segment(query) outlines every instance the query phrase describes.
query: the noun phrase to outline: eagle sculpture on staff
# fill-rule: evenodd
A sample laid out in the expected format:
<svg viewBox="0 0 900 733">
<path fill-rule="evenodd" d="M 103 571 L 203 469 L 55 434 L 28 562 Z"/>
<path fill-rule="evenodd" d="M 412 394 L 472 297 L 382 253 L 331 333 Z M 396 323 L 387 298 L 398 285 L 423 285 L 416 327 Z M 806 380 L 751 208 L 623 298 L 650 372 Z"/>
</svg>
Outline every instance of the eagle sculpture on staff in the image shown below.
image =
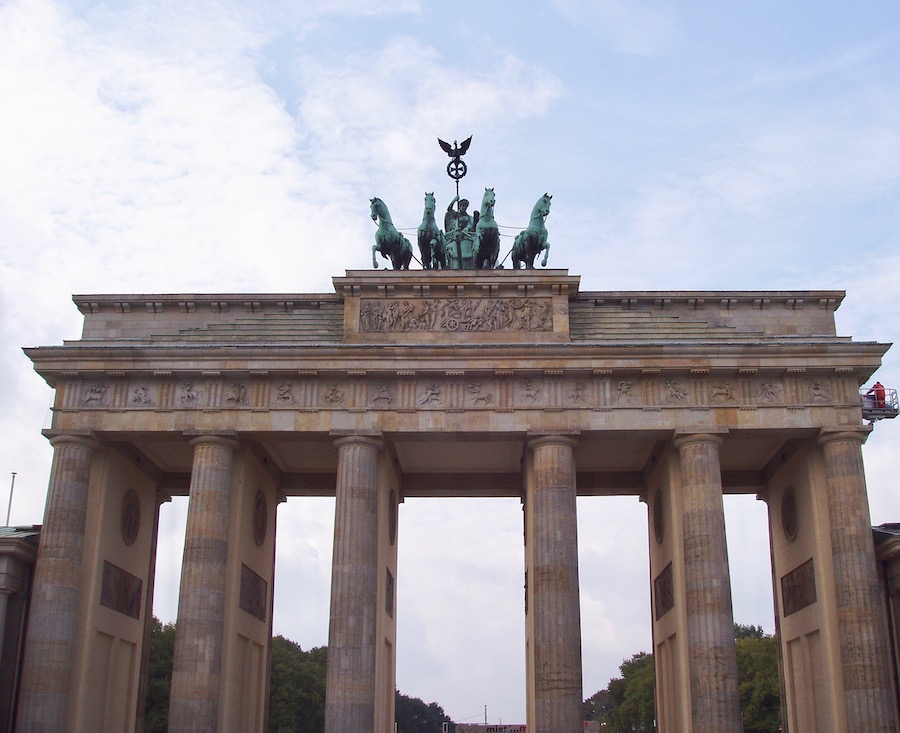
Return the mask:
<svg viewBox="0 0 900 733">
<path fill-rule="evenodd" d="M 460 144 L 455 141 L 452 145 L 440 139 L 437 140 L 441 148 L 450 156 L 451 160 L 448 164 L 447 169 L 447 174 L 457 182 L 457 195 L 458 193 L 458 181 L 466 175 L 467 169 L 465 162 L 461 160 L 462 156 L 467 152 L 472 140 L 472 135 Z"/>
</svg>

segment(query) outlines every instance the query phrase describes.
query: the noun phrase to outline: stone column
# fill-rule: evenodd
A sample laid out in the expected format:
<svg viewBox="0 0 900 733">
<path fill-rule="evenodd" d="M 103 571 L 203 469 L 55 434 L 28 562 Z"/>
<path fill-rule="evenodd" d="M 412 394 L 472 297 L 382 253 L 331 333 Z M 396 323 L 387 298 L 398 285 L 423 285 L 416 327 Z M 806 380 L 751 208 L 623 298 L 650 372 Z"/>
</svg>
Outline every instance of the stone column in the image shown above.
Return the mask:
<svg viewBox="0 0 900 733">
<path fill-rule="evenodd" d="M 59 435 L 50 438 L 54 453 L 29 615 L 22 683 L 18 706 L 17 730 L 21 732 L 61 731 L 66 729 L 71 670 L 73 666 L 76 642 L 82 559 L 91 464 L 97 443 L 89 438 L 71 435 Z"/>
<path fill-rule="evenodd" d="M 720 436 L 708 434 L 691 434 L 676 437 L 674 445 L 679 450 L 683 509 L 684 589 L 687 627 L 693 733 L 741 733 L 742 727 L 738 689 L 737 664 L 719 456 Z"/>
<path fill-rule="evenodd" d="M 861 448 L 868 434 L 861 431 L 825 432 L 819 439 L 823 451 L 834 570 L 835 595 L 837 604 L 838 628 L 848 733 L 893 733 L 898 730 L 897 712 L 889 674 L 889 657 L 872 535 Z"/>
<path fill-rule="evenodd" d="M 378 452 L 382 445 L 379 439 L 362 436 L 350 436 L 336 440 L 338 458 L 327 675 L 326 684 L 325 733 L 373 733 L 375 722 L 376 686 L 377 535 Z"/>
<path fill-rule="evenodd" d="M 577 536 L 575 469 L 573 453 L 576 439 L 566 436 L 542 436 L 528 441 L 534 457 L 533 488 L 530 498 L 533 503 L 533 577 L 529 579 L 529 602 L 533 616 L 533 651 L 535 683 L 535 731 L 558 733 L 575 733 L 582 730 L 582 671 Z"/>
<path fill-rule="evenodd" d="M 201 436 L 190 441 L 194 451 L 181 579 L 168 724 L 170 733 L 213 733 L 217 730 L 225 603 L 229 513 L 233 455 L 237 441 L 219 436 Z"/>
</svg>

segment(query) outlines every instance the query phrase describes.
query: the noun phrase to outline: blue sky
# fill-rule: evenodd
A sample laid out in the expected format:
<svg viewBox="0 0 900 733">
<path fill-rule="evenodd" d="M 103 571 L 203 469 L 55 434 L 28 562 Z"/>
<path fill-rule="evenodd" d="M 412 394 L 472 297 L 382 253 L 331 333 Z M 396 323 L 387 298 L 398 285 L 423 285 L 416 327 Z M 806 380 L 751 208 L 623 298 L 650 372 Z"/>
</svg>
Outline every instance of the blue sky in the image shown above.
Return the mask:
<svg viewBox="0 0 900 733">
<path fill-rule="evenodd" d="M 549 265 L 580 275 L 584 289 L 845 289 L 848 296 L 837 314 L 839 333 L 862 340 L 897 341 L 900 258 L 900 4 L 884 2 L 653 2 L 614 0 L 495 3 L 347 0 L 325 3 L 255 2 L 71 2 L 0 0 L 0 421 L 0 481 L 17 471 L 12 523 L 40 522 L 51 459 L 39 429 L 48 422 L 51 395 L 19 348 L 78 338 L 81 318 L 69 298 L 76 292 L 329 292 L 332 276 L 368 267 L 373 234 L 367 199 L 384 198 L 398 227 L 417 226 L 426 189 L 445 207 L 454 193 L 437 140 L 473 137 L 462 193 L 476 201 L 485 186 L 495 187 L 500 225 L 522 227 L 535 200 L 546 191 L 555 197 L 547 225 L 553 246 Z M 514 503 L 411 500 L 401 508 L 398 686 L 408 694 L 439 701 L 456 720 L 481 716 L 486 703 L 491 721 L 524 721 L 520 508 Z M 579 504 L 586 695 L 604 686 L 623 658 L 650 646 L 646 509 L 632 500 L 582 500 Z M 332 501 L 285 504 L 280 510 L 276 629 L 307 647 L 325 643 Z M 763 504 L 740 496 L 727 501 L 736 619 L 773 629 Z M 865 448 L 873 522 L 898 521 L 894 456 L 900 446 L 896 425 L 881 424 Z M 183 500 L 164 508 L 156 613 L 169 621 L 175 614 Z M 878 376 L 886 385 L 900 386 L 899 358 L 892 350 Z"/>
</svg>

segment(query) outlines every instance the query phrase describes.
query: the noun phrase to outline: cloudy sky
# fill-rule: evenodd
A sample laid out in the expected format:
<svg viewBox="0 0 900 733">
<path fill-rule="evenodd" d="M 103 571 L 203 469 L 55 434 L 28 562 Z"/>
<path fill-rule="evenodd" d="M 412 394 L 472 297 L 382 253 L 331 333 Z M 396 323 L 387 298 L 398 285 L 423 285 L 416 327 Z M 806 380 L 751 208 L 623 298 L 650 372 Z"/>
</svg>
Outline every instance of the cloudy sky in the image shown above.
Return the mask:
<svg viewBox="0 0 900 733">
<path fill-rule="evenodd" d="M 900 333 L 900 3 L 742 0 L 729 3 L 635 0 L 550 0 L 541 3 L 402 0 L 306 2 L 0 0 L 0 421 L 0 498 L 5 509 L 10 473 L 17 472 L 12 524 L 40 523 L 51 455 L 39 430 L 48 424 L 51 393 L 19 349 L 79 337 L 81 320 L 71 294 L 123 292 L 329 292 L 332 276 L 371 266 L 368 198 L 383 197 L 399 227 L 417 226 L 426 189 L 445 207 L 454 193 L 437 140 L 474 136 L 461 193 L 475 199 L 486 185 L 496 188 L 498 223 L 521 228 L 537 196 L 553 193 L 550 265 L 580 275 L 585 289 L 845 289 L 848 295 L 837 314 L 839 332 L 861 340 L 896 341 Z M 446 501 L 417 499 L 402 505 L 400 530 L 398 686 L 404 693 L 439 702 L 457 720 L 514 722 L 524 722 L 521 511 L 516 501 Z M 605 686 L 623 658 L 650 647 L 646 509 L 635 499 L 592 499 L 579 502 L 586 696 Z M 280 508 L 275 630 L 308 647 L 326 643 L 333 500 L 294 500 Z M 752 496 L 726 500 L 736 620 L 773 629 L 764 507 Z M 894 460 L 900 449 L 898 425 L 883 423 L 865 446 L 873 524 L 899 520 Z M 184 499 L 164 507 L 155 613 L 175 620 Z M 900 386 L 900 356 L 892 350 L 878 376 L 888 386 Z"/>
</svg>

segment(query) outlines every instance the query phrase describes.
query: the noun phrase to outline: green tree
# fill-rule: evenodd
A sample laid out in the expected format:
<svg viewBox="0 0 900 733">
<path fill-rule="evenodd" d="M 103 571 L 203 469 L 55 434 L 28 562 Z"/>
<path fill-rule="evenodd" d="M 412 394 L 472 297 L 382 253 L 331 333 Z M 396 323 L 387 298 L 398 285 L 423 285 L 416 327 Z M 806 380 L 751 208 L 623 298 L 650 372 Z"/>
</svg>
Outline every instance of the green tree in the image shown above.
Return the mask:
<svg viewBox="0 0 900 733">
<path fill-rule="evenodd" d="M 454 728 L 450 719 L 444 712 L 441 706 L 435 702 L 427 703 L 418 698 L 409 697 L 396 690 L 395 697 L 395 719 L 397 723 L 398 733 L 441 733 L 443 723 L 447 722 L 450 726 L 451 732 Z"/>
<path fill-rule="evenodd" d="M 275 636 L 272 642 L 271 682 L 269 704 L 269 722 L 268 729 L 270 733 L 321 733 L 324 729 L 325 689 L 327 650 L 324 646 L 304 652 L 299 645 L 281 636 Z"/>
<path fill-rule="evenodd" d="M 622 663 L 620 667 L 621 677 L 621 691 L 611 688 L 616 704 L 612 722 L 622 730 L 637 731 L 653 731 L 655 718 L 655 673 L 653 655 L 641 652 Z"/>
<path fill-rule="evenodd" d="M 760 640 L 766 638 L 766 636 L 761 626 L 747 625 L 736 623 L 734 625 L 734 632 L 735 640 L 750 639 L 755 639 Z"/>
<path fill-rule="evenodd" d="M 734 624 L 738 666 L 740 702 L 745 733 L 777 733 L 781 720 L 777 641 L 773 636 L 766 635 L 761 626 Z M 655 691 L 653 656 L 642 652 L 624 661 L 620 667 L 621 677 L 610 680 L 607 688 L 596 693 L 584 701 L 584 719 L 605 723 L 608 731 L 653 731 L 655 719 L 654 695 Z"/>
<path fill-rule="evenodd" d="M 781 718 L 780 683 L 778 672 L 778 658 L 777 641 L 775 637 L 762 634 L 758 636 L 744 636 L 736 639 L 740 702 L 745 733 L 776 733 L 779 729 Z"/>
<path fill-rule="evenodd" d="M 175 636 L 175 623 L 163 624 L 154 616 L 151 620 L 151 627 L 149 647 L 149 665 L 144 714 L 144 733 L 166 733 L 167 729 L 170 687 L 172 674 Z"/>
</svg>

